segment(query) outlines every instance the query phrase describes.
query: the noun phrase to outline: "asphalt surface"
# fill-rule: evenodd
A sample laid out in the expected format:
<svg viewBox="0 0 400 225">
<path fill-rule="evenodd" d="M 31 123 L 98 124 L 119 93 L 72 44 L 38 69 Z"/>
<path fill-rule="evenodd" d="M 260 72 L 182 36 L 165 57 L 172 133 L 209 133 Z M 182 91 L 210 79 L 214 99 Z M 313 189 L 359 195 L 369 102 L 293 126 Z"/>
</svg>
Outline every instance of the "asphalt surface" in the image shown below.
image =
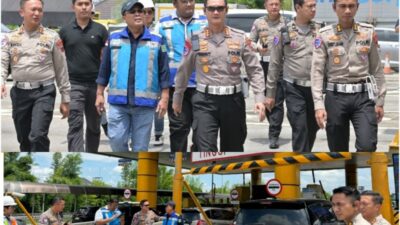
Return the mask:
<svg viewBox="0 0 400 225">
<path fill-rule="evenodd" d="M 253 111 L 254 103 L 251 95 L 246 101 L 247 127 L 248 134 L 245 144 L 245 152 L 263 152 L 267 151 L 276 152 L 281 152 L 292 151 L 291 144 L 291 129 L 286 116 L 283 123 L 283 127 L 280 138 L 280 149 L 269 150 L 267 136 L 268 122 L 258 122 L 258 117 Z M 379 124 L 378 137 L 378 151 L 387 151 L 392 140 L 396 132 L 399 128 L 399 73 L 386 75 L 387 87 L 388 91 L 386 96 L 385 107 L 384 106 L 385 114 L 383 121 Z M 17 141 L 15 130 L 12 118 L 12 109 L 10 97 L 8 96 L 2 100 L 1 117 L 2 134 L 1 151 L 6 152 L 15 152 L 19 151 L 19 145 Z M 50 127 L 49 136 L 51 143 L 50 149 L 54 152 L 62 152 L 67 151 L 67 140 L 68 124 L 66 119 L 62 120 L 58 109 L 60 100 L 60 96 L 58 93 L 56 107 L 54 113 L 54 117 Z M 325 130 L 319 130 L 313 150 L 315 152 L 325 152 L 329 151 L 326 136 Z M 150 151 L 169 152 L 169 132 L 167 116 L 165 118 L 164 145 L 160 147 L 155 147 L 151 145 Z M 111 151 L 108 143 L 108 139 L 102 132 L 99 152 L 106 152 Z M 351 128 L 350 151 L 355 151 L 354 145 L 355 139 L 353 128 Z M 9 81 L 7 85 L 9 91 L 13 83 Z"/>
</svg>

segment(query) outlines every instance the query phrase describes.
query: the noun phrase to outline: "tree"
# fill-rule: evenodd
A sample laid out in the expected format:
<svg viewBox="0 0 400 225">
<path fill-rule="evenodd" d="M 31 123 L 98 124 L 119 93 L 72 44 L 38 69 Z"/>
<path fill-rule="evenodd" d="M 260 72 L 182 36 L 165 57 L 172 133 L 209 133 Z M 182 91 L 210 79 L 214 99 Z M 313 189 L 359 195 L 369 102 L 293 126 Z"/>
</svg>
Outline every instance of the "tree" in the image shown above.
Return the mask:
<svg viewBox="0 0 400 225">
<path fill-rule="evenodd" d="M 136 188 L 137 186 L 137 161 L 133 161 L 130 163 L 124 164 L 122 170 L 121 175 L 122 181 L 118 183 L 118 185 L 116 186 L 123 188 Z"/>
<path fill-rule="evenodd" d="M 37 179 L 31 172 L 33 164 L 33 160 L 30 154 L 25 155 L 27 156 L 22 156 L 21 157 L 19 153 L 5 153 L 4 156 L 4 180 L 9 181 L 26 181 L 35 182 L 38 180 Z"/>
<path fill-rule="evenodd" d="M 200 179 L 199 177 L 189 176 L 187 176 L 184 178 L 187 183 L 188 183 L 190 187 L 193 192 L 203 192 L 203 184 Z M 187 188 L 183 189 L 186 190 L 186 189 Z"/>
<path fill-rule="evenodd" d="M 172 190 L 172 187 L 174 175 L 174 169 L 162 165 L 157 168 L 159 168 L 158 173 L 158 189 L 163 190 Z"/>
<path fill-rule="evenodd" d="M 75 154 L 69 154 L 67 155 L 63 158 L 60 157 L 61 153 L 54 153 L 53 158 L 53 164 L 52 162 L 53 171 L 52 175 L 48 178 L 47 182 L 51 183 L 62 184 L 78 185 L 82 183 L 82 181 L 80 177 L 79 178 L 81 168 L 82 160 L 81 156 L 79 153 Z"/>
</svg>

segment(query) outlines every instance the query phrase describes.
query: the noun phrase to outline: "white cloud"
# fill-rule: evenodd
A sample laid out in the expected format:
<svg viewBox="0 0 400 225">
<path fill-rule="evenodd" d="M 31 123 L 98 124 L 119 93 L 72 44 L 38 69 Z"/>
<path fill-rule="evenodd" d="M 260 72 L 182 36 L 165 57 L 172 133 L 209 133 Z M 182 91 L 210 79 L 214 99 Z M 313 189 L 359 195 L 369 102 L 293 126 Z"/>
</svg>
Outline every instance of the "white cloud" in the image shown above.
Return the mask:
<svg viewBox="0 0 400 225">
<path fill-rule="evenodd" d="M 119 174 L 122 172 L 122 166 L 117 166 L 113 168 L 112 171 Z"/>
<path fill-rule="evenodd" d="M 42 167 L 34 165 L 31 170 L 32 174 L 36 177 L 37 177 L 39 182 L 44 182 L 50 175 L 53 171 L 50 167 Z"/>
</svg>

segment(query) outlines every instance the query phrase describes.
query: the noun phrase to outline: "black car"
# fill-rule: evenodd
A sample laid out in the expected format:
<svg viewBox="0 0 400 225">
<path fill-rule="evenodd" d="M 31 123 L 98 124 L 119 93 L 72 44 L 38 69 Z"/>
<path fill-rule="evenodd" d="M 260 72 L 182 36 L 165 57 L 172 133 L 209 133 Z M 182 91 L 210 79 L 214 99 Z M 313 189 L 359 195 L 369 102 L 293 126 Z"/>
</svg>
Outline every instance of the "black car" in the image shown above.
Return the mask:
<svg viewBox="0 0 400 225">
<path fill-rule="evenodd" d="M 94 221 L 95 216 L 96 212 L 99 208 L 100 207 L 92 206 L 83 206 L 85 207 L 80 207 L 77 211 L 73 213 L 72 219 L 72 223 Z"/>
<path fill-rule="evenodd" d="M 329 201 L 321 200 L 306 200 L 304 199 L 294 200 L 261 199 L 262 200 L 252 200 L 240 204 L 240 209 L 236 217 L 234 224 L 237 225 L 344 225 L 344 223 L 337 220 L 333 213 L 331 211 L 331 205 Z"/>
</svg>

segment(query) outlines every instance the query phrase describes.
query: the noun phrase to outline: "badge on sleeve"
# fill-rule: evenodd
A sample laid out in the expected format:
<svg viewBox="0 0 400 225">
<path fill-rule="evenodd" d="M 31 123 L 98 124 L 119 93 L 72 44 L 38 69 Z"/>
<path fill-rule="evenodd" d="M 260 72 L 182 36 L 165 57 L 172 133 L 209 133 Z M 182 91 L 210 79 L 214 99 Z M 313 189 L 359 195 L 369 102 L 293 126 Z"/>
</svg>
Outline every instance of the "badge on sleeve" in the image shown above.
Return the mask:
<svg viewBox="0 0 400 225">
<path fill-rule="evenodd" d="M 321 47 L 322 43 L 322 39 L 319 37 L 317 37 L 314 41 L 314 45 L 316 49 L 317 47 L 317 49 Z"/>
<path fill-rule="evenodd" d="M 185 43 L 183 55 L 186 56 L 190 53 L 191 49 L 192 45 L 191 47 L 191 44 L 189 40 L 186 40 Z"/>
<path fill-rule="evenodd" d="M 378 37 L 376 32 L 373 32 L 373 41 L 377 46 L 378 44 Z"/>
<path fill-rule="evenodd" d="M 279 36 L 275 36 L 273 42 L 275 46 L 278 45 L 280 40 Z"/>
<path fill-rule="evenodd" d="M 64 52 L 64 48 L 63 43 L 61 39 L 59 39 L 56 41 L 56 45 L 58 49 L 62 52 Z"/>
</svg>

